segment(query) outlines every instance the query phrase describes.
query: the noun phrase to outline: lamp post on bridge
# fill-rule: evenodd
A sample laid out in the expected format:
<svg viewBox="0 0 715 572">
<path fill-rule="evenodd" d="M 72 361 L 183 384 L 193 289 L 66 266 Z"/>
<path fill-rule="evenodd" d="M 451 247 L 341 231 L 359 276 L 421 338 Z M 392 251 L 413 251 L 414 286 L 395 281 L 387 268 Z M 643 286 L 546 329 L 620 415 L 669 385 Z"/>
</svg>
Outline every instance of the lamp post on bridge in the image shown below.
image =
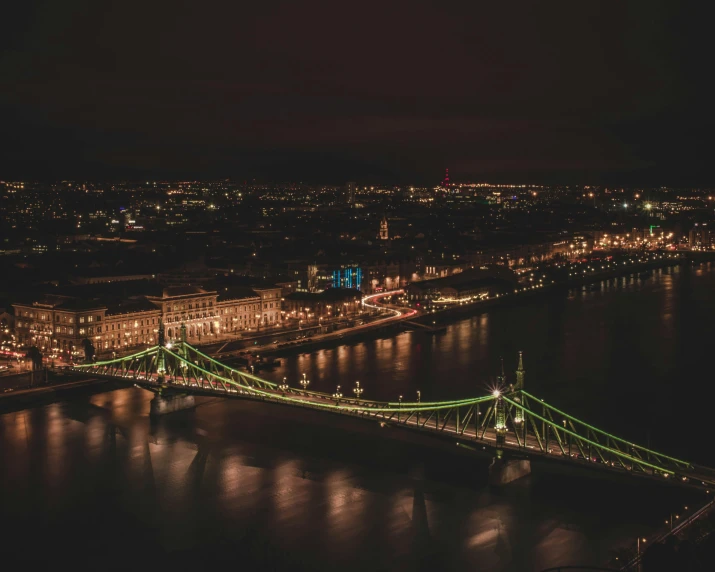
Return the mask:
<svg viewBox="0 0 715 572">
<path fill-rule="evenodd" d="M 282 382 L 278 387 L 282 392 L 282 393 L 284 396 L 287 390 L 288 390 L 289 386 L 287 382 L 287 378 L 285 377 L 284 377 Z"/>
<path fill-rule="evenodd" d="M 401 418 L 401 405 L 403 397 L 404 396 L 400 395 L 398 401 L 398 423 L 400 422 Z"/>
<path fill-rule="evenodd" d="M 353 392 L 356 396 L 356 400 L 359 405 L 359 400 L 362 393 L 363 393 L 364 389 L 360 387 L 360 382 L 356 380 L 356 386 L 353 390 Z"/>
<path fill-rule="evenodd" d="M 310 380 L 308 380 L 305 373 L 302 373 L 303 377 L 299 382 L 305 392 L 310 382 Z"/>
<path fill-rule="evenodd" d="M 419 409 L 419 405 L 421 401 L 421 391 L 417 389 L 416 395 L 417 393 L 417 398 L 418 408 L 416 413 L 417 425 L 418 430 L 420 426 L 419 424 L 420 420 L 419 419 L 419 413 L 420 413 Z"/>
<path fill-rule="evenodd" d="M 340 401 L 340 399 L 344 396 L 341 392 L 341 386 L 337 384 L 336 391 L 333 395 L 333 396 L 336 400 L 336 405 L 339 405 Z"/>
</svg>

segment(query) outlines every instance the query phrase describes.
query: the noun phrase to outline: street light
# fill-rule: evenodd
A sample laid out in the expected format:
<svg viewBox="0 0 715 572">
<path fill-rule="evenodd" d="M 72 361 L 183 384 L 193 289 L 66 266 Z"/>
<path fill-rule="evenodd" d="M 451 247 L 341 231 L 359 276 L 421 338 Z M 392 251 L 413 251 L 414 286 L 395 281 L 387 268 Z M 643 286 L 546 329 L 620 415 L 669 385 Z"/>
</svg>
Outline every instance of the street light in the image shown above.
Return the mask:
<svg viewBox="0 0 715 572">
<path fill-rule="evenodd" d="M 287 378 L 285 376 L 283 379 L 283 381 L 278 387 L 282 392 L 284 396 L 289 386 L 287 382 Z"/>
<path fill-rule="evenodd" d="M 641 568 L 641 561 L 640 556 L 641 552 L 641 548 L 640 546 L 642 541 L 644 544 L 648 541 L 647 540 L 646 538 L 642 538 L 639 536 L 637 540 L 637 556 L 638 572 L 640 572 Z"/>
<path fill-rule="evenodd" d="M 360 387 L 360 382 L 356 380 L 356 386 L 353 390 L 353 392 L 356 396 L 356 399 L 359 404 L 360 395 L 363 393 L 364 389 Z"/>
<path fill-rule="evenodd" d="M 342 386 L 338 385 L 337 384 L 336 391 L 333 395 L 333 396 L 336 400 L 336 405 L 338 405 L 340 400 L 343 396 L 343 395 L 340 390 Z"/>
<path fill-rule="evenodd" d="M 398 423 L 400 422 L 401 406 L 402 401 L 403 397 L 404 396 L 400 395 L 398 401 Z"/>
<path fill-rule="evenodd" d="M 310 380 L 308 380 L 305 373 L 302 373 L 303 377 L 299 382 L 305 392 L 310 382 Z"/>
</svg>

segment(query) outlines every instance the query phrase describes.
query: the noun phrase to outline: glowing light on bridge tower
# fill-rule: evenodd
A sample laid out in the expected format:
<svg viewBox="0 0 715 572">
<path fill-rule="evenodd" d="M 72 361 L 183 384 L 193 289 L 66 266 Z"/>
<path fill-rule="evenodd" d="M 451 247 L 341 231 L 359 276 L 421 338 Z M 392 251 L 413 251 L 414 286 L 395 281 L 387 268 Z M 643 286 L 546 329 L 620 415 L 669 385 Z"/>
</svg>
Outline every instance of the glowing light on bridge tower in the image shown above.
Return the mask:
<svg viewBox="0 0 715 572">
<path fill-rule="evenodd" d="M 496 390 L 493 394 L 496 399 L 495 408 L 495 431 L 496 453 L 496 458 L 500 460 L 503 456 L 504 444 L 505 446 L 507 429 L 506 420 L 506 410 L 505 403 L 500 391 Z"/>
</svg>

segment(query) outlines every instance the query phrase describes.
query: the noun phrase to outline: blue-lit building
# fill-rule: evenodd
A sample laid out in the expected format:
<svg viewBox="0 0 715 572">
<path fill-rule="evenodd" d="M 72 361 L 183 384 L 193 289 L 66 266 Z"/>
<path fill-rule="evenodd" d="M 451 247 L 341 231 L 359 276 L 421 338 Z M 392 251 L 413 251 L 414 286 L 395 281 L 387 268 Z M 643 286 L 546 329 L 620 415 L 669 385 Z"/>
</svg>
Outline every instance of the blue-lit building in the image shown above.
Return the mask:
<svg viewBox="0 0 715 572">
<path fill-rule="evenodd" d="M 332 271 L 332 287 L 335 288 L 361 289 L 362 279 L 363 275 L 361 267 L 354 265 L 356 266 L 343 266 Z"/>
</svg>

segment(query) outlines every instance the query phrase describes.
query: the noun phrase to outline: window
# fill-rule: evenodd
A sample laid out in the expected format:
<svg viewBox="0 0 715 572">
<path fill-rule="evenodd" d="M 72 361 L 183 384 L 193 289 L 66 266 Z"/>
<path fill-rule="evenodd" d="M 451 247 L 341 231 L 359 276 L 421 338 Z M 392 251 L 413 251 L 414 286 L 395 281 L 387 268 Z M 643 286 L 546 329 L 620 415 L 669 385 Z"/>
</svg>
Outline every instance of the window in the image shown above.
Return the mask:
<svg viewBox="0 0 715 572">
<path fill-rule="evenodd" d="M 84 335 L 85 333 L 85 328 L 79 328 L 79 335 Z"/>
<path fill-rule="evenodd" d="M 68 333 L 69 335 L 73 335 L 74 330 L 73 329 L 71 326 L 69 329 L 68 327 Z"/>
<path fill-rule="evenodd" d="M 85 321 L 85 317 L 83 316 L 82 315 L 79 319 L 79 323 L 84 323 Z"/>
<path fill-rule="evenodd" d="M 101 326 L 97 326 L 96 330 L 98 334 L 101 333 Z"/>
<path fill-rule="evenodd" d="M 96 317 L 96 321 L 98 322 L 102 321 L 102 317 L 101 315 L 97 315 Z"/>
<path fill-rule="evenodd" d="M 93 327 L 89 327 L 88 329 L 88 333 L 89 335 L 93 335 L 94 334 L 94 330 Z"/>
<path fill-rule="evenodd" d="M 93 322 L 94 318 L 94 316 L 88 316 L 87 318 L 87 322 L 89 323 Z"/>
</svg>

